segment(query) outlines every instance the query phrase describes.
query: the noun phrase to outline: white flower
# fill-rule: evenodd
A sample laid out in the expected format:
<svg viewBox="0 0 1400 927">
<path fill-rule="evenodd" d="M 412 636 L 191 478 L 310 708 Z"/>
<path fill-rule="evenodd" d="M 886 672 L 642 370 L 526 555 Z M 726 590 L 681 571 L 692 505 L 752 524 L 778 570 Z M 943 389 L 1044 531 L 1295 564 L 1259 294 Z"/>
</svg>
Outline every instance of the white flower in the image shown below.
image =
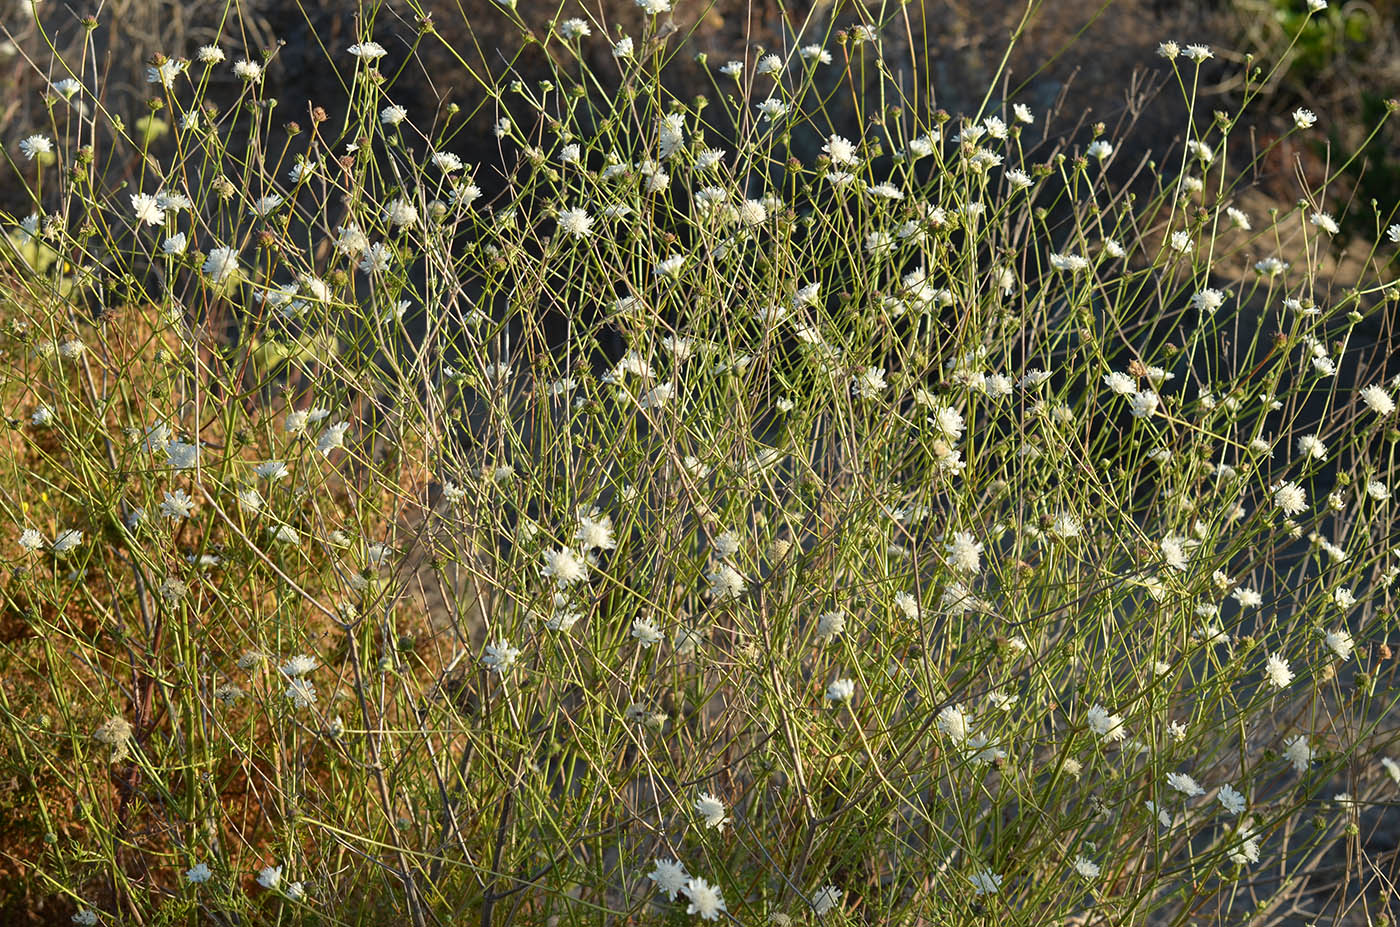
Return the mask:
<svg viewBox="0 0 1400 927">
<path fill-rule="evenodd" d="M 263 77 L 263 71 L 262 66 L 245 59 L 233 64 L 233 72 L 236 77 L 250 84 L 260 83 Z"/>
<path fill-rule="evenodd" d="M 1361 389 L 1360 394 L 1362 399 L 1370 411 L 1382 416 L 1387 416 L 1395 411 L 1396 405 L 1394 401 L 1381 385 L 1372 385 Z"/>
<path fill-rule="evenodd" d="M 1085 879 L 1091 881 L 1098 878 L 1101 873 L 1101 867 L 1096 863 L 1079 854 L 1073 862 L 1073 867 L 1078 874 Z"/>
<path fill-rule="evenodd" d="M 843 891 L 830 883 L 821 887 L 813 896 L 810 902 L 814 912 L 819 917 L 823 917 L 835 908 L 839 906 L 843 895 Z"/>
<path fill-rule="evenodd" d="M 310 655 L 300 654 L 291 658 L 279 668 L 280 672 L 289 677 L 303 676 L 315 670 L 319 664 L 316 658 Z"/>
<path fill-rule="evenodd" d="M 1302 456 L 1320 461 L 1325 461 L 1327 451 L 1325 443 L 1314 434 L 1300 437 L 1297 443 L 1298 453 Z"/>
<path fill-rule="evenodd" d="M 1204 314 L 1212 314 L 1224 304 L 1225 294 L 1218 289 L 1206 288 L 1196 293 L 1191 299 L 1192 306 Z"/>
<path fill-rule="evenodd" d="M 257 877 L 258 884 L 267 889 L 276 889 L 281 881 L 283 866 L 269 866 L 261 869 Z"/>
<path fill-rule="evenodd" d="M 576 556 L 570 548 L 566 546 L 556 549 L 546 550 L 543 554 L 545 565 L 540 572 L 543 577 L 554 579 L 559 586 L 566 586 L 586 581 L 588 576 L 588 564 L 586 559 Z"/>
<path fill-rule="evenodd" d="M 678 276 L 685 263 L 685 258 L 680 255 L 672 255 L 656 263 L 653 270 L 656 277 L 673 279 Z"/>
<path fill-rule="evenodd" d="M 163 500 L 159 508 L 162 515 L 169 519 L 182 519 L 191 517 L 195 510 L 195 502 L 183 489 L 178 489 L 173 492 L 165 492 Z"/>
<path fill-rule="evenodd" d="M 374 41 L 365 41 L 348 47 L 346 51 L 352 56 L 365 61 L 373 61 L 387 54 L 386 48 Z"/>
<path fill-rule="evenodd" d="M 26 528 L 21 533 L 18 540 L 19 545 L 28 552 L 35 552 L 43 548 L 45 542 L 42 534 L 37 529 L 31 528 Z"/>
<path fill-rule="evenodd" d="M 1114 371 L 1103 376 L 1103 383 L 1108 389 L 1118 395 L 1129 395 L 1135 392 L 1136 386 L 1135 381 L 1128 374 Z"/>
<path fill-rule="evenodd" d="M 64 556 L 81 544 L 84 538 L 83 532 L 78 529 L 65 529 L 57 534 L 51 545 L 51 550 L 56 557 Z"/>
<path fill-rule="evenodd" d="M 1167 784 L 1173 789 L 1189 798 L 1204 794 L 1204 790 L 1194 778 L 1187 774 L 1173 772 L 1167 774 Z"/>
<path fill-rule="evenodd" d="M 1151 416 L 1157 411 L 1159 404 L 1159 398 L 1155 392 L 1151 390 L 1137 392 L 1132 396 L 1130 404 L 1130 413 L 1136 418 L 1146 418 Z"/>
<path fill-rule="evenodd" d="M 769 98 L 757 104 L 756 108 L 760 114 L 766 119 L 771 121 L 781 118 L 787 114 L 789 110 L 788 104 L 781 100 L 774 98 Z"/>
<path fill-rule="evenodd" d="M 1018 103 L 1013 105 L 1013 114 L 1015 119 L 1019 122 L 1027 124 L 1034 124 L 1034 116 L 1029 107 L 1024 104 Z"/>
<path fill-rule="evenodd" d="M 783 62 L 781 57 L 776 54 L 768 54 L 760 59 L 756 68 L 756 73 L 761 76 L 768 75 L 775 75 L 779 73 L 783 70 Z"/>
<path fill-rule="evenodd" d="M 580 525 L 574 537 L 579 543 L 580 549 L 586 552 L 595 549 L 603 549 L 608 550 L 615 549 L 616 543 L 613 534 L 612 518 L 604 514 L 596 518 L 580 515 Z"/>
<path fill-rule="evenodd" d="M 1159 44 L 1157 50 L 1157 54 L 1162 57 L 1172 60 L 1179 56 L 1181 52 L 1180 46 L 1174 41 L 1169 40 Z"/>
<path fill-rule="evenodd" d="M 1050 533 L 1058 537 L 1067 539 L 1080 536 L 1083 528 L 1083 522 L 1072 513 L 1061 511 L 1056 513 L 1053 517 L 1050 529 Z"/>
<path fill-rule="evenodd" d="M 507 640 L 502 639 L 485 645 L 482 663 L 487 669 L 498 674 L 503 674 L 515 664 L 521 652 L 518 648 L 513 647 Z"/>
<path fill-rule="evenodd" d="M 254 216 L 265 217 L 269 215 L 282 205 L 284 201 L 280 195 L 276 194 L 272 194 L 258 198 L 249 207 L 249 214 Z"/>
<path fill-rule="evenodd" d="M 1284 482 L 1275 488 L 1273 498 L 1275 505 L 1288 516 L 1299 514 L 1306 508 L 1306 491 L 1295 482 Z"/>
<path fill-rule="evenodd" d="M 695 810 L 703 819 L 706 827 L 721 830 L 728 821 L 725 805 L 711 793 L 701 792 L 693 805 Z"/>
<path fill-rule="evenodd" d="M 317 450 L 324 456 L 329 456 L 332 450 L 344 447 L 345 436 L 350 427 L 350 422 L 338 422 L 326 427 L 318 439 Z"/>
<path fill-rule="evenodd" d="M 1004 881 L 1001 876 L 984 869 L 972 875 L 970 879 L 974 890 L 977 895 L 996 894 Z"/>
<path fill-rule="evenodd" d="M 1295 675 L 1291 669 L 1287 660 L 1277 653 L 1272 653 L 1266 659 L 1265 672 L 1271 684 L 1278 688 L 1283 688 L 1290 684 Z"/>
<path fill-rule="evenodd" d="M 559 228 L 563 231 L 578 238 L 586 238 L 590 233 L 593 219 L 581 206 L 559 212 L 557 219 Z"/>
<path fill-rule="evenodd" d="M 710 584 L 709 594 L 716 600 L 721 601 L 740 597 L 746 590 L 746 583 L 742 575 L 727 563 L 722 563 L 706 576 Z"/>
<path fill-rule="evenodd" d="M 642 410 L 659 409 L 674 396 L 675 388 L 671 383 L 662 383 L 638 396 L 638 405 Z"/>
<path fill-rule="evenodd" d="M 199 48 L 196 54 L 197 60 L 207 65 L 213 65 L 221 63 L 225 60 L 225 54 L 217 45 L 206 45 Z"/>
<path fill-rule="evenodd" d="M 1086 714 L 1086 722 L 1090 729 L 1102 739 L 1110 742 L 1121 741 L 1126 737 L 1127 731 L 1122 717 L 1109 712 L 1102 705 L 1094 704 Z"/>
<path fill-rule="evenodd" d="M 829 156 L 833 164 L 844 165 L 857 165 L 860 160 L 856 153 L 856 148 L 854 144 L 843 136 L 832 134 L 821 150 Z"/>
<path fill-rule="evenodd" d="M 1328 0 L 1307 0 L 1307 6 L 1309 11 L 1313 13 L 1317 13 L 1325 10 L 1328 6 Z"/>
<path fill-rule="evenodd" d="M 407 118 L 408 112 L 403 106 L 392 104 L 382 109 L 380 113 L 380 120 L 383 125 L 390 126 L 397 126 Z"/>
<path fill-rule="evenodd" d="M 416 208 L 413 204 L 402 198 L 397 198 L 389 203 L 385 208 L 383 213 L 384 219 L 392 225 L 401 228 L 415 226 L 419 220 Z"/>
<path fill-rule="evenodd" d="M 678 892 L 682 891 L 688 878 L 684 865 L 674 858 L 669 860 L 653 859 L 653 870 L 647 876 L 662 894 L 669 898 L 674 897 Z"/>
<path fill-rule="evenodd" d="M 853 378 L 853 387 L 856 397 L 863 399 L 871 399 L 876 397 L 888 386 L 885 377 L 885 368 L 870 366 Z"/>
<path fill-rule="evenodd" d="M 566 41 L 572 41 L 576 39 L 587 37 L 591 35 L 591 27 L 586 21 L 578 18 L 572 18 L 561 23 L 558 30 L 561 37 Z"/>
<path fill-rule="evenodd" d="M 977 541 L 969 532 L 954 532 L 952 540 L 947 545 L 949 561 L 954 568 L 969 572 L 979 572 L 981 567 L 981 554 L 985 546 Z"/>
<path fill-rule="evenodd" d="M 130 196 L 134 216 L 137 221 L 154 226 L 164 225 L 166 216 L 158 201 L 157 197 L 146 193 L 138 193 Z"/>
<path fill-rule="evenodd" d="M 1213 53 L 1208 46 L 1197 44 L 1186 45 L 1183 53 L 1187 58 L 1198 64 L 1210 58 L 1214 57 Z"/>
<path fill-rule="evenodd" d="M 211 250 L 202 267 L 203 271 L 216 284 L 222 284 L 239 271 L 237 250 L 233 248 L 220 246 Z"/>
<path fill-rule="evenodd" d="M 1088 146 L 1086 153 L 1089 157 L 1093 157 L 1100 161 L 1112 154 L 1114 149 L 1112 144 L 1105 140 L 1096 140 Z"/>
<path fill-rule="evenodd" d="M 188 883 L 193 884 L 200 884 L 208 882 L 212 877 L 212 872 L 206 863 L 200 862 L 185 872 L 185 876 Z"/>
<path fill-rule="evenodd" d="M 1194 245 L 1188 232 L 1184 231 L 1177 231 L 1172 233 L 1169 240 L 1169 245 L 1172 250 L 1183 253 L 1192 250 Z"/>
<path fill-rule="evenodd" d="M 936 718 L 936 728 L 957 744 L 961 744 L 967 740 L 971 733 L 972 719 L 961 705 L 946 705 L 939 712 Z"/>
<path fill-rule="evenodd" d="M 162 252 L 168 255 L 177 256 L 183 254 L 187 248 L 187 238 L 184 232 L 178 232 L 167 237 L 162 243 L 161 248 Z"/>
<path fill-rule="evenodd" d="M 645 649 L 659 642 L 663 638 L 661 633 L 650 617 L 637 617 L 633 623 L 631 636 L 639 641 L 640 645 Z"/>
<path fill-rule="evenodd" d="M 893 601 L 895 606 L 911 621 L 915 621 L 920 618 L 921 610 L 918 600 L 910 593 L 901 591 L 895 594 Z"/>
<path fill-rule="evenodd" d="M 393 250 L 382 242 L 377 242 L 368 246 L 363 253 L 363 257 L 357 265 L 360 271 L 367 274 L 383 273 L 389 270 L 393 263 L 394 255 Z"/>
<path fill-rule="evenodd" d="M 1338 659 L 1345 661 L 1349 659 L 1354 649 L 1354 642 L 1352 636 L 1344 629 L 1334 631 L 1329 631 L 1324 633 L 1324 644 Z"/>
<path fill-rule="evenodd" d="M 303 677 L 293 677 L 288 680 L 288 685 L 284 692 L 284 696 L 293 703 L 295 708 L 308 708 L 314 706 L 317 702 L 317 694 L 314 684 L 309 680 Z"/>
<path fill-rule="evenodd" d="M 1221 805 L 1228 813 L 1238 815 L 1246 809 L 1246 801 L 1243 795 L 1230 784 L 1225 784 L 1217 794 L 1217 798 Z"/>
<path fill-rule="evenodd" d="M 751 227 L 761 225 L 767 220 L 767 208 L 761 200 L 747 199 L 738 208 L 738 217 L 743 224 Z"/>
<path fill-rule="evenodd" d="M 1339 227 L 1336 221 L 1330 213 L 1320 212 L 1314 212 L 1310 218 L 1312 224 L 1331 235 L 1336 235 L 1339 231 Z"/>
<path fill-rule="evenodd" d="M 1305 773 L 1313 757 L 1313 751 L 1304 735 L 1297 735 L 1286 742 L 1283 755 L 1293 766 L 1296 772 Z"/>
<path fill-rule="evenodd" d="M 172 439 L 165 447 L 168 466 L 178 470 L 190 469 L 198 463 L 199 449 L 196 445 Z"/>
<path fill-rule="evenodd" d="M 1257 607 L 1262 604 L 1262 596 L 1258 591 L 1245 587 L 1238 587 L 1232 593 L 1242 608 Z"/>
<path fill-rule="evenodd" d="M 828 611 L 819 616 L 817 628 L 817 637 L 823 641 L 828 641 L 844 631 L 846 622 L 844 614 L 838 611 Z"/>
<path fill-rule="evenodd" d="M 35 134 L 22 139 L 19 143 L 19 149 L 26 159 L 33 161 L 38 155 L 53 153 L 53 141 L 46 136 Z"/>
<path fill-rule="evenodd" d="M 698 914 L 703 920 L 717 920 L 722 912 L 728 912 L 719 888 L 711 885 L 703 879 L 692 877 L 687 880 L 683 890 L 690 901 L 687 911 L 688 914 Z"/>
<path fill-rule="evenodd" d="M 1242 826 L 1238 834 L 1241 842 L 1230 847 L 1228 854 L 1230 861 L 1238 866 L 1259 861 L 1259 837 L 1253 831 Z"/>
<path fill-rule="evenodd" d="M 625 36 L 614 44 L 612 48 L 613 57 L 620 60 L 633 57 L 634 51 L 634 39 L 630 36 Z"/>
<path fill-rule="evenodd" d="M 1080 272 L 1088 269 L 1090 265 L 1088 260 L 1079 255 L 1052 253 L 1049 257 L 1049 261 L 1054 269 L 1070 272 Z"/>
<path fill-rule="evenodd" d="M 828 685 L 825 696 L 827 701 L 839 703 L 848 701 L 854 696 L 855 686 L 854 681 L 848 678 L 840 678 L 833 681 Z"/>
<path fill-rule="evenodd" d="M 1297 129 L 1304 130 L 1310 128 L 1316 123 L 1317 117 L 1311 110 L 1304 108 L 1299 108 L 1292 113 L 1292 118 Z"/>
</svg>

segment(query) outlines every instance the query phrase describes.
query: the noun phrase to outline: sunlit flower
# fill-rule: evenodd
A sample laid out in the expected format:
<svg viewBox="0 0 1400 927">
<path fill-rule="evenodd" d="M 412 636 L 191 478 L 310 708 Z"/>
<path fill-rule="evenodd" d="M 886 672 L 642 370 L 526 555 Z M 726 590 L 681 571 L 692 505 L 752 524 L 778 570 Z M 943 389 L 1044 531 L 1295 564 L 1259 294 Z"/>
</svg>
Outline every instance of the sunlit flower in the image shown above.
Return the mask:
<svg viewBox="0 0 1400 927">
<path fill-rule="evenodd" d="M 647 876 L 662 894 L 670 899 L 683 889 L 688 878 L 684 865 L 674 858 L 669 860 L 659 859 L 653 859 L 653 870 Z"/>
<path fill-rule="evenodd" d="M 1294 679 L 1295 675 L 1291 669 L 1287 660 L 1277 653 L 1273 653 L 1266 658 L 1265 673 L 1271 684 L 1278 688 L 1284 688 Z"/>
<path fill-rule="evenodd" d="M 703 920 L 717 920 L 727 909 L 719 888 L 708 883 L 703 879 L 692 877 L 687 879 L 683 890 L 690 902 L 686 913 L 699 915 Z"/>
<path fill-rule="evenodd" d="M 729 822 L 723 802 L 713 795 L 707 792 L 701 792 L 694 804 L 695 811 L 702 817 L 707 828 L 722 830 L 724 825 Z"/>
</svg>

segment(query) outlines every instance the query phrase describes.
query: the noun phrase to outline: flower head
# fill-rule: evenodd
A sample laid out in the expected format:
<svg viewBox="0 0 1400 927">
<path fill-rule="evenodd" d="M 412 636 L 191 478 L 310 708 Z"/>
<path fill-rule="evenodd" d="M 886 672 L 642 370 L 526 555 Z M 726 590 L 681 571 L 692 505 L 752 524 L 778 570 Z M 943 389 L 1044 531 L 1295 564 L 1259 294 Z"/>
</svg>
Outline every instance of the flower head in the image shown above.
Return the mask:
<svg viewBox="0 0 1400 927">
<path fill-rule="evenodd" d="M 263 77 L 263 70 L 261 66 L 244 58 L 233 65 L 233 72 L 236 77 L 250 84 L 256 84 L 261 82 Z"/>
<path fill-rule="evenodd" d="M 730 821 L 726 814 L 726 808 L 722 801 L 710 793 L 702 792 L 695 801 L 694 806 L 695 810 L 703 819 L 706 827 L 722 830 L 724 825 Z"/>
<path fill-rule="evenodd" d="M 387 54 L 386 48 L 374 41 L 366 41 L 349 46 L 345 51 L 357 59 L 372 62 Z"/>
<path fill-rule="evenodd" d="M 653 860 L 653 870 L 647 876 L 662 894 L 671 898 L 684 889 L 688 876 L 682 863 L 673 858 L 668 860 L 658 859 Z"/>
<path fill-rule="evenodd" d="M 41 155 L 53 153 L 53 143 L 51 139 L 43 135 L 35 134 L 22 139 L 19 144 L 19 149 L 26 159 L 31 161 Z"/>
<path fill-rule="evenodd" d="M 721 913 L 728 911 L 719 888 L 711 885 L 701 878 L 692 877 L 687 879 L 683 890 L 690 902 L 686 913 L 699 915 L 703 920 L 717 920 Z"/>
<path fill-rule="evenodd" d="M 1267 677 L 1271 684 L 1278 688 L 1284 688 L 1294 679 L 1295 675 L 1291 669 L 1288 661 L 1276 652 L 1268 656 L 1266 660 L 1265 671 Z"/>
<path fill-rule="evenodd" d="M 221 246 L 211 250 L 202 267 L 204 273 L 216 284 L 222 284 L 239 272 L 237 249 Z"/>
</svg>

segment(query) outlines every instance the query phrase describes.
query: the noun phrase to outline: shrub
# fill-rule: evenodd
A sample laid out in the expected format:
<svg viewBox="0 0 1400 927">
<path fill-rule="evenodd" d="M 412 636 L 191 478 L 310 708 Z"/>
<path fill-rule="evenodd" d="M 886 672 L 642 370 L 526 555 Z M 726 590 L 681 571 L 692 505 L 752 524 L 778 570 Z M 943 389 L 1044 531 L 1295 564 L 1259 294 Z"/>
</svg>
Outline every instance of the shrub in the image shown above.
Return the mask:
<svg viewBox="0 0 1400 927">
<path fill-rule="evenodd" d="M 27 846 L 25 876 L 88 923 L 125 921 L 594 923 L 603 918 L 843 923 L 1156 923 L 1277 917 L 1321 903 L 1339 916 L 1389 883 L 1367 840 L 1400 779 L 1393 748 L 1394 414 L 1400 382 L 1385 379 L 1393 304 L 1393 215 L 1370 214 L 1375 239 L 1353 280 L 1328 257 L 1342 205 L 1311 189 L 1297 207 L 1249 215 L 1238 198 L 1250 158 L 1232 115 L 1199 116 L 1195 80 L 1209 48 L 1164 42 L 1160 63 L 1182 93 L 1186 145 L 1154 156 L 1102 127 L 1057 141 L 1048 114 L 990 94 L 979 113 L 929 112 L 928 75 L 881 52 L 901 17 L 837 8 L 813 42 L 708 68 L 705 95 L 668 96 L 666 2 L 657 0 L 631 37 L 594 18 L 532 22 L 500 10 L 554 65 L 552 80 L 477 88 L 497 117 L 500 163 L 468 164 L 453 152 L 465 113 L 414 113 L 395 105 L 394 84 L 435 29 L 393 43 L 385 8 L 366 6 L 343 61 L 350 117 L 278 127 L 256 55 L 225 41 L 152 63 L 149 107 L 139 122 L 108 109 L 80 69 L 50 96 L 51 129 L 15 141 L 35 211 L 9 221 L 0 392 L 12 421 L 0 475 L 6 558 L 3 723 L 15 844 Z M 215 107 L 207 90 L 218 71 L 244 82 L 239 98 Z M 854 123 L 828 120 L 843 86 Z"/>
</svg>

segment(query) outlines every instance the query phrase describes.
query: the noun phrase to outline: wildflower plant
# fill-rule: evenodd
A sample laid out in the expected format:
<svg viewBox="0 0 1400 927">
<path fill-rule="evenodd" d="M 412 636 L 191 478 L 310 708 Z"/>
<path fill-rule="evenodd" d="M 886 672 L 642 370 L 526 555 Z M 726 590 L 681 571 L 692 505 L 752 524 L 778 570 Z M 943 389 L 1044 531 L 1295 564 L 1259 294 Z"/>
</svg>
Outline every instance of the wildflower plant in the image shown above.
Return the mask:
<svg viewBox="0 0 1400 927">
<path fill-rule="evenodd" d="M 1396 381 L 1384 367 L 1397 290 L 1390 203 L 1356 279 L 1331 285 L 1323 268 L 1344 202 L 1324 187 L 1267 216 L 1241 206 L 1251 151 L 1228 116 L 1201 121 L 1195 99 L 1207 46 L 1164 43 L 1157 63 L 1179 90 L 1188 145 L 1156 157 L 1151 181 L 1113 172 L 1136 152 L 1130 127 L 1078 136 L 1014 97 L 950 117 L 896 80 L 880 37 L 899 24 L 841 6 L 812 46 L 714 65 L 705 98 L 667 92 L 669 3 L 647 2 L 639 34 L 618 36 L 595 17 L 528 22 L 507 2 L 498 11 L 552 58 L 549 86 L 481 79 L 475 89 L 501 148 L 499 162 L 470 164 L 457 153 L 468 114 L 415 112 L 395 101 L 395 78 L 415 55 L 371 4 L 336 60 L 347 76 L 344 124 L 311 107 L 294 128 L 273 117 L 266 58 L 228 34 L 153 65 L 147 108 L 169 125 L 159 138 L 110 106 L 79 61 L 41 126 L 15 139 L 34 209 L 5 219 L 0 395 L 11 423 L 0 468 L 5 759 L 40 835 L 24 865 L 85 924 L 196 915 L 224 922 L 507 923 L 858 917 L 873 923 L 1131 923 L 1271 915 L 1326 887 L 1329 853 L 1365 858 L 1363 814 L 1396 794 L 1394 655 Z M 848 75 L 858 121 L 832 125 L 820 100 L 830 72 Z M 1376 891 L 1385 875 L 1364 863 L 1334 903 Z M 1269 76 L 1244 72 L 1243 108 Z M 216 70 L 238 96 L 214 106 Z"/>
</svg>

